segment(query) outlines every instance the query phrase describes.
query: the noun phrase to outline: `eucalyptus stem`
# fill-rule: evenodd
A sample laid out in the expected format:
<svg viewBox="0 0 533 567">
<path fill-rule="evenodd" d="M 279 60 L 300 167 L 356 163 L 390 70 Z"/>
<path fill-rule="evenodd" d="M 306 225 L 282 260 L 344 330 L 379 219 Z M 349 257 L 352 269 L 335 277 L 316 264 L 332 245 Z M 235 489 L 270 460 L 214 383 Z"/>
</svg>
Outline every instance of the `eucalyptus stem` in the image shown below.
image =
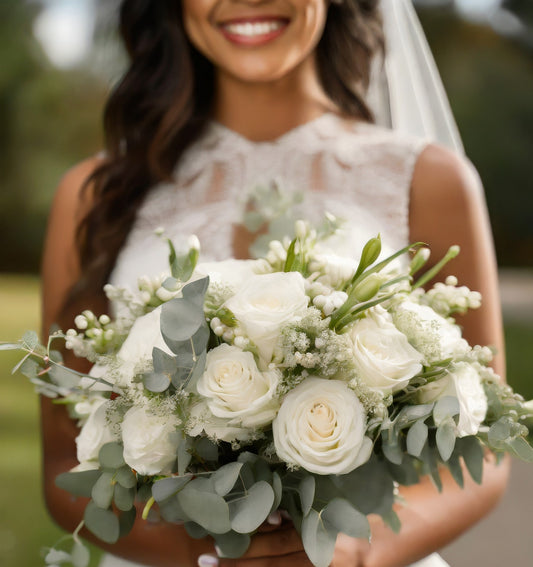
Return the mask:
<svg viewBox="0 0 533 567">
<path fill-rule="evenodd" d="M 147 520 L 149 513 L 151 509 L 155 503 L 155 498 L 152 496 L 147 502 L 143 510 L 142 514 L 142 518 L 143 520 Z"/>
</svg>

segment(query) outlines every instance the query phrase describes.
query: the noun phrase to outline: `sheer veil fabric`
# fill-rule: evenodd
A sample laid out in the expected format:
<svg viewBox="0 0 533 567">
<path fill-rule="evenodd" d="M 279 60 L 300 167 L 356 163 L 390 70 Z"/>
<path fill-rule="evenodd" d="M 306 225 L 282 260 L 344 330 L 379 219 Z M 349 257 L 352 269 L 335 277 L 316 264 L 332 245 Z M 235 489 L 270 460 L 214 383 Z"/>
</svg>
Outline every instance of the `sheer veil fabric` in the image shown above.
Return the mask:
<svg viewBox="0 0 533 567">
<path fill-rule="evenodd" d="M 459 132 L 456 124 L 433 56 L 411 0 L 381 0 L 381 8 L 386 40 L 386 50 L 385 61 L 376 61 L 369 90 L 368 99 L 376 115 L 378 123 L 398 131 L 432 140 L 460 153 L 464 152 Z"/>
<path fill-rule="evenodd" d="M 368 100 L 376 115 L 378 125 L 393 129 L 404 135 L 437 142 L 458 152 L 463 153 L 463 146 L 435 63 L 411 0 L 381 0 L 387 46 L 387 53 L 384 61 L 376 62 L 369 91 Z M 108 555 L 104 555 L 100 567 L 142 567 L 141 565 Z M 437 554 L 433 554 L 410 566 L 414 567 L 445 567 L 449 565 Z"/>
</svg>

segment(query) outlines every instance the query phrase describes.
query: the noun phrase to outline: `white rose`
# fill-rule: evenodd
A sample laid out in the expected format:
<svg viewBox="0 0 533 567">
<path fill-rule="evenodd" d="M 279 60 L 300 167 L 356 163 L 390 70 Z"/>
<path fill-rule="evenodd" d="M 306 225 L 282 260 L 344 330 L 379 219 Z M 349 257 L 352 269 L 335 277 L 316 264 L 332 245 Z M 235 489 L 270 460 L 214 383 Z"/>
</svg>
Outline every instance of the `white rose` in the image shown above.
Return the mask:
<svg viewBox="0 0 533 567">
<path fill-rule="evenodd" d="M 149 408 L 135 406 L 127 411 L 122 422 L 122 436 L 124 447 L 124 459 L 128 465 L 142 475 L 171 474 L 177 455 L 177 451 L 181 435 L 177 428 L 178 420 L 172 416 L 164 416 L 151 412 Z"/>
<path fill-rule="evenodd" d="M 271 370 L 262 372 L 258 369 L 253 356 L 250 352 L 244 352 L 236 347 L 223 344 L 207 353 L 206 369 L 197 384 L 197 392 L 206 398 L 206 402 L 213 415 L 230 420 L 230 425 L 239 424 L 245 428 L 257 428 L 270 424 L 276 415 L 279 405 L 278 401 L 275 395 L 280 378 L 279 370 Z"/>
<path fill-rule="evenodd" d="M 477 434 L 481 425 L 485 418 L 488 408 L 488 401 L 483 388 L 480 375 L 469 363 L 459 362 L 453 366 L 451 370 L 445 377 L 420 388 L 418 394 L 419 403 L 432 403 L 445 396 L 452 396 L 458 399 L 460 409 L 459 418 L 456 430 L 458 436 L 463 437 Z"/>
<path fill-rule="evenodd" d="M 407 300 L 399 304 L 395 310 L 394 320 L 399 329 L 403 331 L 430 362 L 453 357 L 457 358 L 465 355 L 470 348 L 466 340 L 462 338 L 460 328 L 435 312 L 431 307 Z"/>
<path fill-rule="evenodd" d="M 133 325 L 126 339 L 117 354 L 118 370 L 117 385 L 127 387 L 132 386 L 132 381 L 138 369 L 149 364 L 152 360 L 152 353 L 154 346 L 169 354 L 172 354 L 163 339 L 160 328 L 161 306 L 151 312 L 137 319 Z"/>
<path fill-rule="evenodd" d="M 357 263 L 350 257 L 345 257 L 330 253 L 314 254 L 309 268 L 313 272 L 318 271 L 323 274 L 316 280 L 329 287 L 336 289 L 343 286 L 347 281 L 351 279 L 357 267 Z"/>
<path fill-rule="evenodd" d="M 258 266 L 258 260 L 244 260 L 228 259 L 228 260 L 213 262 L 203 262 L 198 264 L 195 270 L 195 277 L 201 277 L 210 276 L 210 283 L 217 283 L 227 285 L 236 290 L 239 289 L 246 280 L 256 274 L 256 270 Z"/>
<path fill-rule="evenodd" d="M 103 445 L 110 442 L 119 441 L 119 436 L 109 421 L 107 413 L 110 406 L 110 401 L 102 398 L 99 400 L 95 400 L 91 405 L 90 412 L 79 434 L 76 439 L 77 454 L 77 458 L 80 463 L 83 470 L 91 468 L 98 468 L 99 464 L 98 459 L 99 452 Z"/>
<path fill-rule="evenodd" d="M 422 356 L 408 341 L 406 336 L 396 328 L 390 315 L 383 309 L 374 309 L 364 318 L 357 321 L 348 328 L 348 335 L 352 343 L 355 368 L 360 379 L 370 388 L 387 393 L 393 393 L 404 388 L 414 376 L 422 370 Z"/>
<path fill-rule="evenodd" d="M 342 381 L 312 377 L 307 379 L 287 394 L 273 423 L 274 444 L 279 457 L 287 463 L 300 466 L 310 472 L 323 475 L 336 474 L 347 474 L 368 460 L 372 451 L 372 441 L 365 436 L 366 426 L 366 414 L 363 406 L 353 391 Z"/>
<path fill-rule="evenodd" d="M 305 292 L 304 278 L 299 272 L 277 273 L 258 275 L 250 277 L 236 294 L 225 303 L 225 307 L 231 310 L 239 321 L 248 337 L 257 346 L 260 357 L 267 364 L 271 361 L 273 352 L 283 326 L 298 319 L 305 313 L 308 303 L 308 298 Z"/>
<path fill-rule="evenodd" d="M 187 424 L 187 432 L 189 436 L 194 437 L 200 436 L 204 433 L 209 437 L 215 440 L 229 442 L 237 441 L 242 442 L 250 441 L 253 437 L 253 430 L 244 428 L 230 420 L 213 415 L 205 400 L 202 400 L 191 407 L 189 413 L 189 420 Z"/>
</svg>

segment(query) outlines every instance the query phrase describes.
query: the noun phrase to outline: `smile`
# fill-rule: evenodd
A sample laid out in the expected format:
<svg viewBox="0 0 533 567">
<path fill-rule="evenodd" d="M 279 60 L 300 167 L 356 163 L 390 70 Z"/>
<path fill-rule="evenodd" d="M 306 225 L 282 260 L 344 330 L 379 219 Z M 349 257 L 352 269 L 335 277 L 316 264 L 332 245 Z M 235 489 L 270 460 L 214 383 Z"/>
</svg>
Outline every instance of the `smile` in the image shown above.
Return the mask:
<svg viewBox="0 0 533 567">
<path fill-rule="evenodd" d="M 261 45 L 269 42 L 280 36 L 288 25 L 288 20 L 276 18 L 277 19 L 245 20 L 233 20 L 220 24 L 219 28 L 225 37 L 233 43 L 252 46 L 253 45 Z"/>
</svg>

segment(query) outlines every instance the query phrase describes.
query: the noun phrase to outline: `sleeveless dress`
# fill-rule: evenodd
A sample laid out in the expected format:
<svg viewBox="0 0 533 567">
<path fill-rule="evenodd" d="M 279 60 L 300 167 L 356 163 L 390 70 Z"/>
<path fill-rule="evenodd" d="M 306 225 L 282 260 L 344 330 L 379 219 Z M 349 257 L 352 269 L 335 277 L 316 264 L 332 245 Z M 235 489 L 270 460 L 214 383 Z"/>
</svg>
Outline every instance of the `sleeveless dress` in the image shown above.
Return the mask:
<svg viewBox="0 0 533 567">
<path fill-rule="evenodd" d="M 274 141 L 253 142 L 217 123 L 211 123 L 202 137 L 187 149 L 174 173 L 174 182 L 154 186 L 139 210 L 136 221 L 118 258 L 110 280 L 113 285 L 126 285 L 134 289 L 139 275 L 157 275 L 167 267 L 167 249 L 154 233 L 156 228 L 163 228 L 176 247 L 184 249 L 189 236 L 196 233 L 201 243 L 201 261 L 223 260 L 233 256 L 237 244 L 235 226 L 241 224 L 250 190 L 258 185 L 267 186 L 275 180 L 288 195 L 303 194 L 303 201 L 297 205 L 297 217 L 319 222 L 326 211 L 347 221 L 342 242 L 335 243 L 337 253 L 356 255 L 368 239 L 380 233 L 385 248 L 396 250 L 406 245 L 409 238 L 408 215 L 410 186 L 415 162 L 428 141 L 407 136 L 370 124 L 344 120 L 333 113 L 327 113 L 290 131 Z M 136 567 L 136 564 L 107 555 L 99 567 Z M 447 565 L 436 553 L 411 567 L 443 567 Z"/>
</svg>

